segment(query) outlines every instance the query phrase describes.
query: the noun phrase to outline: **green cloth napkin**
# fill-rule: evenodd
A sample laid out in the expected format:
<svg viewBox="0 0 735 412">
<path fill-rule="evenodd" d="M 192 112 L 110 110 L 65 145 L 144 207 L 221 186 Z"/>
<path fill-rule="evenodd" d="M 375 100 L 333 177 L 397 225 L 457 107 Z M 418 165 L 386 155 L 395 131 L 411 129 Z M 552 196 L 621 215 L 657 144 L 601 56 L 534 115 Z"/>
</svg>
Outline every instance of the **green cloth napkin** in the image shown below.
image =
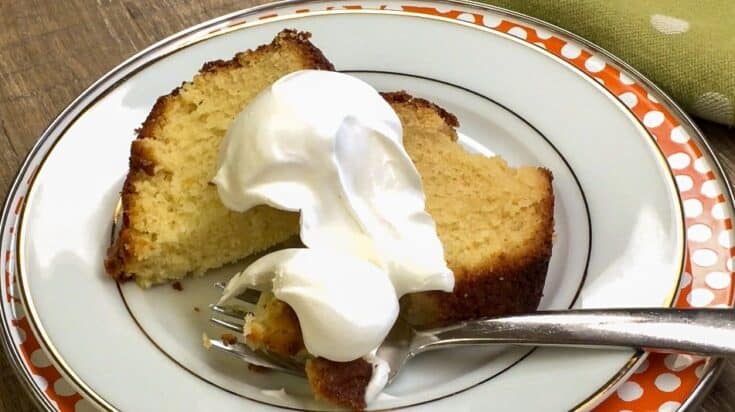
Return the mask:
<svg viewBox="0 0 735 412">
<path fill-rule="evenodd" d="M 735 125 L 735 0 L 562 0 L 558 1 L 540 0 L 482 0 L 488 3 L 520 12 L 547 21 L 588 39 L 616 55 L 648 77 L 678 102 L 689 114 L 730 126 Z"/>
</svg>

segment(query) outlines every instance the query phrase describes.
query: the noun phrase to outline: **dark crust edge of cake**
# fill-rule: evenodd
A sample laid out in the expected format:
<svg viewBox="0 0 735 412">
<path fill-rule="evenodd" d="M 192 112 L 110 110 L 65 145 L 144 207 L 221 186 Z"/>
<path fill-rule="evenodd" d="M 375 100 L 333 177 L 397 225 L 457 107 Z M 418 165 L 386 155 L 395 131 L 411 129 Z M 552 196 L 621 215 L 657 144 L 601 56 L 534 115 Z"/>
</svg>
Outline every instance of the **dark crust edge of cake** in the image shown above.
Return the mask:
<svg viewBox="0 0 735 412">
<path fill-rule="evenodd" d="M 533 312 L 537 310 L 542 297 L 552 250 L 553 226 L 553 193 L 545 198 L 544 209 L 549 211 L 543 232 L 537 234 L 535 245 L 520 256 L 515 256 L 505 263 L 496 263 L 493 269 L 478 269 L 459 274 L 454 290 L 450 293 L 437 291 L 425 292 L 404 296 L 401 300 L 401 306 L 408 322 L 419 328 L 436 327 L 460 321 L 484 317 L 516 314 Z M 430 317 L 423 312 L 416 315 L 414 305 L 435 310 Z M 548 170 L 541 169 L 548 177 L 550 191 L 552 177 Z"/>
<path fill-rule="evenodd" d="M 454 128 L 459 127 L 459 122 L 456 116 L 437 105 L 427 100 L 420 98 L 416 98 L 404 91 L 397 91 L 395 92 L 380 92 L 381 96 L 390 104 L 407 104 L 419 108 L 427 108 L 434 111 L 444 120 L 446 124 Z M 456 141 L 456 134 L 454 138 Z"/>
<path fill-rule="evenodd" d="M 134 274 L 126 272 L 127 263 L 134 258 L 135 238 L 130 225 L 130 217 L 135 199 L 135 192 L 134 187 L 136 182 L 144 180 L 155 174 L 156 161 L 144 146 L 137 143 L 143 139 L 155 139 L 154 130 L 163 117 L 170 100 L 178 95 L 180 90 L 188 82 L 185 82 L 167 95 L 159 97 L 141 127 L 136 130 L 137 136 L 131 145 L 131 151 L 129 161 L 129 171 L 122 188 L 122 220 L 119 233 L 112 245 L 108 248 L 104 266 L 106 271 L 110 276 L 119 281 L 125 281 L 134 278 Z M 204 63 L 198 74 L 212 73 L 239 68 L 244 66 L 265 54 L 280 47 L 287 42 L 295 44 L 303 54 L 307 65 L 314 69 L 325 70 L 334 70 L 334 66 L 326 58 L 321 51 L 309 41 L 311 34 L 307 32 L 299 32 L 295 30 L 285 29 L 277 34 L 270 44 L 260 46 L 255 49 L 237 53 L 231 60 L 217 60 Z"/>
<path fill-rule="evenodd" d="M 373 367 L 369 362 L 362 358 L 347 362 L 336 362 L 321 358 L 312 358 L 307 361 L 305 370 L 312 390 L 317 400 L 321 398 L 352 410 L 362 410 L 366 409 L 365 390 L 372 376 Z"/>
<path fill-rule="evenodd" d="M 401 300 L 401 305 L 408 321 L 415 326 L 421 328 L 436 327 L 459 321 L 482 317 L 528 313 L 537 310 L 542 297 L 553 246 L 554 216 L 553 174 L 549 169 L 538 167 L 546 179 L 546 192 L 541 209 L 546 212 L 543 217 L 545 219 L 535 237 L 536 243 L 520 254 L 507 257 L 505 262 L 495 263 L 493 269 L 479 268 L 456 274 L 460 280 L 456 282 L 453 292 L 430 291 L 406 295 Z M 435 310 L 428 322 L 427 316 L 416 315 L 411 307 L 419 300 L 424 300 L 420 306 L 424 308 L 430 307 Z"/>
</svg>

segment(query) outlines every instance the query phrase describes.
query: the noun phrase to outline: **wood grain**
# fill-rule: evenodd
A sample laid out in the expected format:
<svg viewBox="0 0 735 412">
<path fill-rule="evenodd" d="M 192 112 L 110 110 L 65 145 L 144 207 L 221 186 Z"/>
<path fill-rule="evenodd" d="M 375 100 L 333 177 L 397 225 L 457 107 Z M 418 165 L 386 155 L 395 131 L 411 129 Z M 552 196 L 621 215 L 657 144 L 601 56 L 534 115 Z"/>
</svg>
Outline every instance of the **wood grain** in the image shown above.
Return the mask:
<svg viewBox="0 0 735 412">
<path fill-rule="evenodd" d="M 160 39 L 204 20 L 265 2 L 261 0 L 125 0 L 121 1 L 101 0 L 0 0 L 0 128 L 0 194 L 4 197 L 22 160 L 45 127 L 67 104 L 96 79 L 129 56 Z M 4 355 L 0 355 L 0 412 L 31 412 L 35 407 L 15 376 Z M 735 130 L 702 121 L 701 126 L 721 160 L 729 177 L 735 180 Z M 718 383 L 699 409 L 706 412 L 735 410 L 735 362 L 730 361 Z"/>
</svg>

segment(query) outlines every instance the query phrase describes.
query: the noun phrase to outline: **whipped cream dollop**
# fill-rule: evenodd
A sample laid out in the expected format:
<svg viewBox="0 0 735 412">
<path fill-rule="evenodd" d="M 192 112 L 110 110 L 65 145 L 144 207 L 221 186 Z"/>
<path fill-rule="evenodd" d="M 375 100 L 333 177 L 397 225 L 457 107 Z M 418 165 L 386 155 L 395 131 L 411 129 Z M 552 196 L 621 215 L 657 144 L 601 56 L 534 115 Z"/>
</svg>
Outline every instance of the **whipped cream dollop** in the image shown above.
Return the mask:
<svg viewBox="0 0 735 412">
<path fill-rule="evenodd" d="M 276 298 L 289 304 L 298 316 L 305 346 L 310 354 L 341 362 L 351 361 L 370 352 L 379 346 L 398 316 L 399 308 L 393 286 L 387 273 L 372 263 L 348 254 L 336 254 L 318 249 L 293 248 L 276 251 L 260 258 L 235 277 L 226 287 L 222 299 L 227 300 L 241 294 L 247 289 L 272 290 Z"/>
<path fill-rule="evenodd" d="M 307 248 L 300 251 L 276 252 L 263 258 L 231 281 L 224 299 L 247 287 L 272 287 L 277 296 L 292 306 L 299 320 L 307 349 L 313 354 L 335 361 L 346 361 L 367 355 L 381 343 L 396 320 L 398 299 L 404 294 L 432 290 L 453 291 L 454 278 L 444 259 L 443 249 L 432 218 L 425 210 L 425 199 L 419 174 L 403 146 L 401 122 L 389 104 L 368 84 L 352 76 L 335 72 L 304 70 L 287 75 L 259 94 L 232 122 L 221 147 L 218 172 L 213 180 L 224 205 L 232 210 L 243 211 L 264 204 L 283 210 L 300 212 L 300 238 Z M 380 365 L 380 375 L 386 377 L 385 365 Z M 369 392 L 378 393 L 374 384 Z"/>
</svg>

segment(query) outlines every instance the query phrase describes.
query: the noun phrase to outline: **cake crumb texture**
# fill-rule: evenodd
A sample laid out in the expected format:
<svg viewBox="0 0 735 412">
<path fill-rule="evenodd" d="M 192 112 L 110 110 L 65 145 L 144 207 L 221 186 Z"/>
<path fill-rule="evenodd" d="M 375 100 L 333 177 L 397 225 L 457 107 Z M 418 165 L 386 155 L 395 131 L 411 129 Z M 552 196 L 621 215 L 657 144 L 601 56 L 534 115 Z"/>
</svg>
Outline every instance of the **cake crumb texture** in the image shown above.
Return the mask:
<svg viewBox="0 0 735 412">
<path fill-rule="evenodd" d="M 122 191 L 123 212 L 120 233 L 108 252 L 105 267 L 109 274 L 119 280 L 133 278 L 143 287 L 181 278 L 190 273 L 199 275 L 208 270 L 252 254 L 284 240 L 298 232 L 298 215 L 262 206 L 244 213 L 233 212 L 225 208 L 219 199 L 215 186 L 209 183 L 216 173 L 217 158 L 220 144 L 232 120 L 257 94 L 284 75 L 302 69 L 334 70 L 332 66 L 308 40 L 308 33 L 285 30 L 278 34 L 271 44 L 238 54 L 228 61 L 220 60 L 206 63 L 193 80 L 158 99 L 131 146 L 130 169 Z"/>
<path fill-rule="evenodd" d="M 260 297 L 253 316 L 249 316 L 246 320 L 246 327 L 245 334 L 248 345 L 254 350 L 266 350 L 273 354 L 289 358 L 307 355 L 304 344 L 299 322 L 296 314 L 290 306 L 284 302 L 275 298 L 271 292 L 263 292 Z"/>
<path fill-rule="evenodd" d="M 313 358 L 306 361 L 306 372 L 309 383 L 316 399 L 323 399 L 335 404 L 355 410 L 362 410 L 366 408 L 365 390 L 372 376 L 373 366 L 362 358 L 348 362 L 336 362 L 321 358 Z"/>
</svg>

